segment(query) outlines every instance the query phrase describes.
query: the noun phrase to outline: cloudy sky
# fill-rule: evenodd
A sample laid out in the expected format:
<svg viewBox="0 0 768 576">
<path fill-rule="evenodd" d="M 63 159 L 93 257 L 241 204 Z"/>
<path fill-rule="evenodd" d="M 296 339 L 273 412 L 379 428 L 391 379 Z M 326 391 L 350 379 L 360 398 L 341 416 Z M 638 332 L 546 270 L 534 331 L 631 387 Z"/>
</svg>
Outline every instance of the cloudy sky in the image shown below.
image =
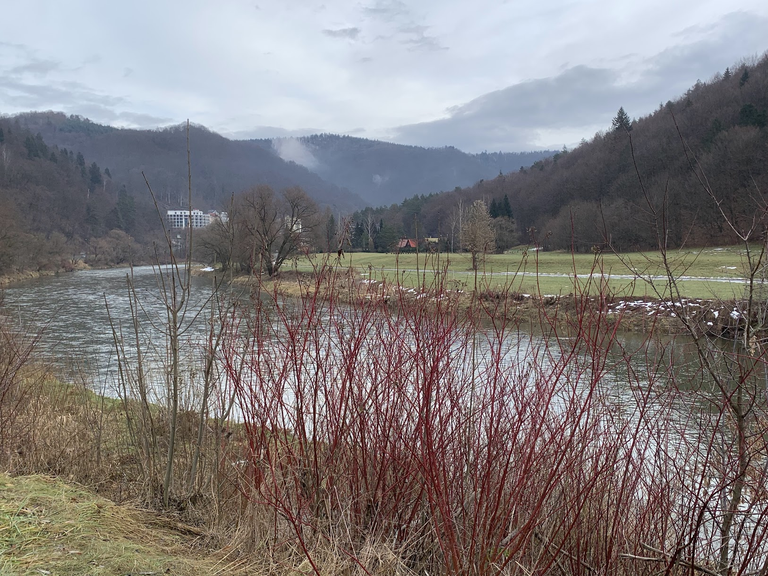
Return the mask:
<svg viewBox="0 0 768 576">
<path fill-rule="evenodd" d="M 467 151 L 518 151 L 571 145 L 607 126 L 620 105 L 633 117 L 649 114 L 661 103 L 679 96 L 698 79 L 706 80 L 742 59 L 763 55 L 768 48 L 768 2 L 762 0 L 365 0 L 345 2 L 334 0 L 135 0 L 129 3 L 86 0 L 0 0 L 3 23 L 0 39 L 0 114 L 35 110 L 59 110 L 121 127 L 153 127 L 179 123 L 187 118 L 232 138 L 267 137 L 332 132 L 427 146 L 452 145 Z"/>
</svg>

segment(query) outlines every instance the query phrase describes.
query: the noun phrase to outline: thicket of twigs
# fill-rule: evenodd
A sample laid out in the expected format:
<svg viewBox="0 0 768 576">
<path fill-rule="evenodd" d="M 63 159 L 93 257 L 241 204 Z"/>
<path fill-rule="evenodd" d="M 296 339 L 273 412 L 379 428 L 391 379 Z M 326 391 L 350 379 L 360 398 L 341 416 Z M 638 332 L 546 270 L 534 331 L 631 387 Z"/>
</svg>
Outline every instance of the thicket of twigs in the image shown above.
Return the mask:
<svg viewBox="0 0 768 576">
<path fill-rule="evenodd" d="M 249 302 L 212 304 L 203 313 L 210 326 L 209 338 L 181 368 L 174 448 L 169 452 L 172 403 L 165 380 L 143 365 L 135 352 L 121 355 L 121 398 L 104 399 L 79 386 L 45 383 L 32 362 L 31 340 L 20 342 L 6 324 L 2 330 L 0 438 L 4 465 L 16 473 L 47 471 L 88 484 L 115 498 L 133 498 L 170 510 L 215 545 L 228 545 L 259 558 L 278 573 L 293 565 L 319 573 L 507 573 L 512 574 L 765 573 L 768 520 L 765 372 L 761 345 L 746 348 L 736 342 L 712 349 L 711 365 L 679 351 L 679 343 L 651 341 L 634 350 L 626 349 L 594 299 L 575 296 L 576 320 L 564 324 L 543 311 L 538 331 L 524 332 L 503 311 L 507 298 L 478 299 L 468 310 L 440 285 L 423 287 L 423 297 L 386 299 L 366 285 L 319 266 L 298 299 L 287 299 L 256 281 Z M 133 327 L 115 331 L 119 350 L 134 336 Z M 173 460 L 171 481 L 164 485 L 168 457 Z M 737 395 L 750 411 L 735 412 Z"/>
</svg>

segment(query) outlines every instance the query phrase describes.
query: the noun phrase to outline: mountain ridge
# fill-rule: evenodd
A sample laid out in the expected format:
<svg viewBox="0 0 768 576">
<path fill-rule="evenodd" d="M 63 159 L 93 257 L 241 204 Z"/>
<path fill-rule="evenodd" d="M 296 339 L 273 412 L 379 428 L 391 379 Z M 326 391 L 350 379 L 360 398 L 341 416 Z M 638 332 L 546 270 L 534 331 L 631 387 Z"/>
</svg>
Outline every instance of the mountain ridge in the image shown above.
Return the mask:
<svg viewBox="0 0 768 576">
<path fill-rule="evenodd" d="M 495 177 L 502 173 L 529 167 L 535 162 L 554 155 L 556 151 L 547 150 L 526 152 L 499 152 L 472 154 L 464 152 L 452 146 L 426 148 L 419 146 L 326 133 L 308 135 L 310 136 L 249 140 L 275 152 L 280 156 L 306 166 L 326 180 L 355 191 L 373 206 L 400 202 L 416 194 L 431 194 L 471 185 L 481 180 Z"/>
</svg>

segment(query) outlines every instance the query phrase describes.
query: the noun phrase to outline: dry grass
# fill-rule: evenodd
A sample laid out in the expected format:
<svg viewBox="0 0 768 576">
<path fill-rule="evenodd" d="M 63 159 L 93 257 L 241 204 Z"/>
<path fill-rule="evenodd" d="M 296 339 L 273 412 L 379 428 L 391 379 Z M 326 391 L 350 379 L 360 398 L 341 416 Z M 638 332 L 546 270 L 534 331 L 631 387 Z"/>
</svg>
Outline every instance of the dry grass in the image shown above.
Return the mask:
<svg viewBox="0 0 768 576">
<path fill-rule="evenodd" d="M 10 477 L 0 473 L 0 573 L 20 575 L 151 574 L 200 575 L 255 573 L 256 566 L 230 560 L 222 553 L 212 554 L 200 545 L 205 539 L 166 518 L 130 505 L 118 505 L 87 490 L 47 476 Z"/>
</svg>

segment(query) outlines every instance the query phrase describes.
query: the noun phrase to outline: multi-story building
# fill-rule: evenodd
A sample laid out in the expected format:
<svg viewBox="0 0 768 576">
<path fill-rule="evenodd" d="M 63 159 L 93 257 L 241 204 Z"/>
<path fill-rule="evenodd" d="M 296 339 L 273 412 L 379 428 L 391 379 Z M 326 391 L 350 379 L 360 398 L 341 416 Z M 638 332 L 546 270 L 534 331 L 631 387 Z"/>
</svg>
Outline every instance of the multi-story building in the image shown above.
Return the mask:
<svg viewBox="0 0 768 576">
<path fill-rule="evenodd" d="M 167 210 L 166 220 L 170 228 L 179 228 L 183 229 L 191 226 L 193 228 L 202 228 L 211 224 L 211 215 L 200 210 Z"/>
</svg>

